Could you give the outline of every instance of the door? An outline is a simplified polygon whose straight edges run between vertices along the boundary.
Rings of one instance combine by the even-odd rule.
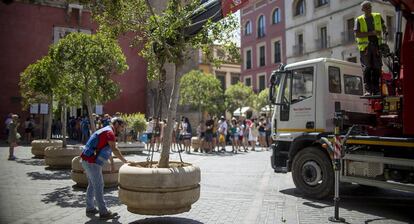
[[[284,82],[281,99],[282,104],[280,107],[280,114],[279,123],[276,131],[281,134],[283,133],[306,132],[312,132],[316,131],[315,126],[316,115],[315,110],[315,83],[314,66],[295,69],[293,69],[291,73],[286,75]]]

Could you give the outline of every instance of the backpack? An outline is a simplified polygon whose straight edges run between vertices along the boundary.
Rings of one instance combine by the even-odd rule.
[[[112,130],[111,126],[107,126],[94,132],[87,142],[83,148],[81,156],[88,157],[87,160],[91,162],[95,162],[98,163],[96,159],[97,159],[98,156],[102,156],[104,160],[110,159],[109,158],[111,154],[109,152],[109,156],[107,155],[108,153],[103,153],[105,154],[99,153],[108,146],[106,146],[98,151],[97,148],[99,141],[99,135],[104,132],[107,131],[112,131]]]

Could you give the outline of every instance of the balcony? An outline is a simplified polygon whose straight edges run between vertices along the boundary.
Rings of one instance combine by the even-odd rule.
[[[303,44],[298,44],[293,46],[293,56],[299,56],[303,55],[304,51],[304,44],[302,43]]]
[[[342,39],[342,44],[351,44],[355,43],[355,38],[354,31],[352,30],[349,30],[345,31],[341,33]]]
[[[330,36],[326,37],[328,38],[324,38],[316,39],[315,42],[316,50],[321,50],[326,49],[330,47]]]

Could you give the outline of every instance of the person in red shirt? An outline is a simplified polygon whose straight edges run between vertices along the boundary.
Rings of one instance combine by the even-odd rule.
[[[102,128],[93,133],[84,147],[81,155],[82,161],[82,165],[86,173],[88,180],[88,184],[86,196],[86,215],[88,216],[97,214],[99,212],[101,219],[110,219],[118,217],[118,214],[108,210],[103,196],[104,184],[102,172],[102,167],[104,163],[108,162],[108,158],[111,162],[111,166],[112,170],[115,170],[112,157],[112,153],[124,163],[128,162],[124,157],[116,145],[116,136],[123,131],[125,122],[120,117],[116,117],[111,120],[111,125]],[[99,210],[96,209],[94,203],[94,199],[96,200]]]

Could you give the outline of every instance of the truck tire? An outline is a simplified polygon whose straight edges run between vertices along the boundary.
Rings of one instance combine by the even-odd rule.
[[[302,192],[306,196],[312,198],[319,199],[324,198],[332,194],[334,189],[334,173],[331,160],[320,148],[314,147],[307,147],[298,152],[294,158],[292,168],[292,175],[294,183],[297,189]]]

